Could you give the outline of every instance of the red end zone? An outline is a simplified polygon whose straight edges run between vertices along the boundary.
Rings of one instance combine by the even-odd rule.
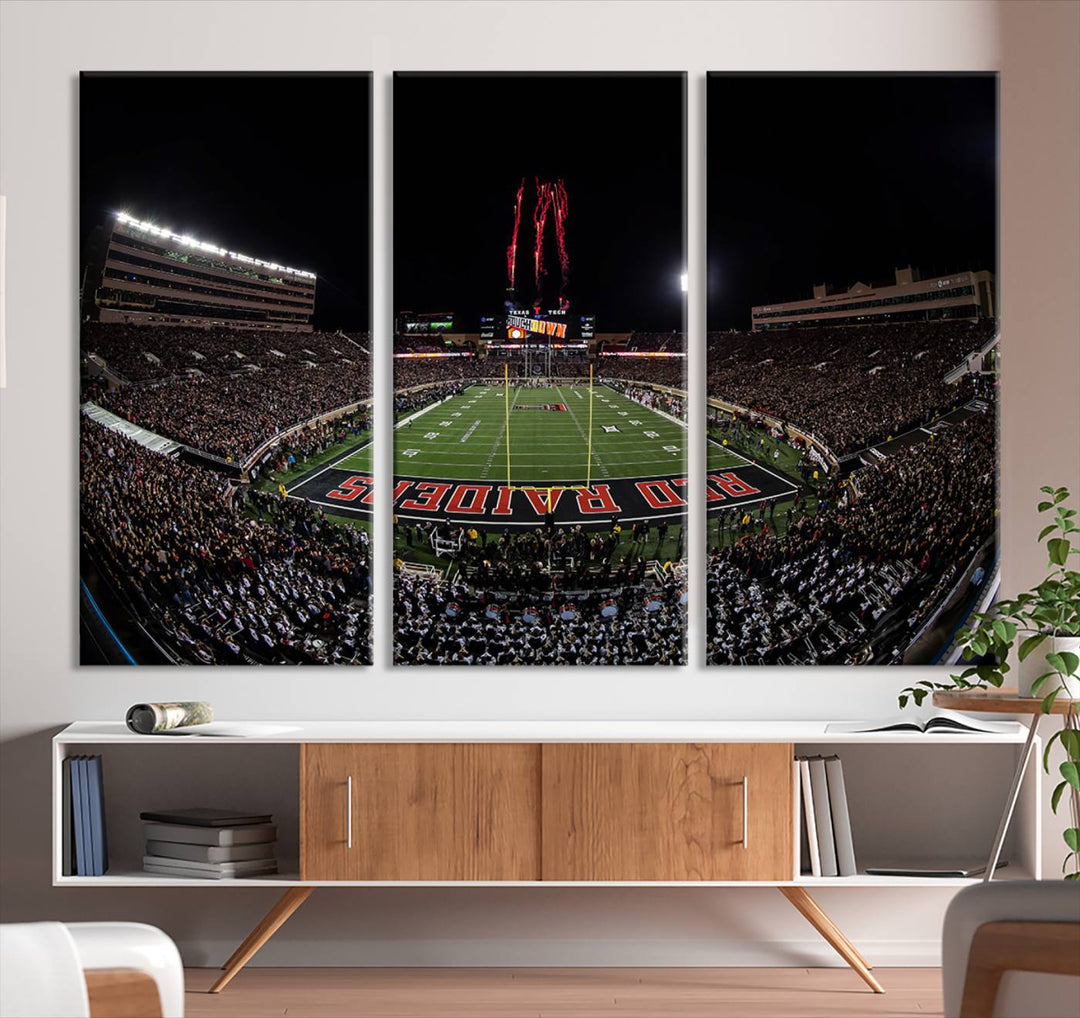
[[[593,484],[590,488],[564,488],[520,485],[511,487],[499,483],[396,476],[393,496],[394,512],[399,518],[424,521],[451,520],[497,526],[536,526],[545,523],[549,510],[556,525],[608,526],[613,518],[630,521],[643,519],[674,520],[685,515],[687,504],[686,475],[673,475],[633,479],[613,479]],[[797,490],[793,483],[752,463],[730,469],[709,472],[706,480],[708,511],[713,512],[745,503],[785,497]],[[289,497],[308,499],[339,515],[370,517],[373,503],[372,476],[332,468],[290,490]]]

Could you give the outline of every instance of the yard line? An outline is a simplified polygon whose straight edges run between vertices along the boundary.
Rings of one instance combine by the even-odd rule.
[[[496,451],[500,440],[507,431],[507,421],[504,419],[499,433],[495,439],[481,473],[481,477],[486,479],[489,475]],[[516,404],[517,397],[520,391],[519,385],[515,390],[511,402],[511,408]],[[509,440],[509,436],[507,433],[506,437],[507,443]],[[508,477],[507,484],[511,483]]]
[[[563,394],[560,387],[556,385],[554,390],[558,393],[561,402],[565,405],[572,418],[577,429],[581,435],[586,451],[587,456],[589,446],[587,437],[570,405]],[[597,453],[596,460],[596,464],[603,476],[606,478],[610,477],[610,473],[605,466],[601,457]],[[586,464],[586,469],[588,472],[588,464]]]

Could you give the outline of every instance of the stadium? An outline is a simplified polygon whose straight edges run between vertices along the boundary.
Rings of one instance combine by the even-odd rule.
[[[291,495],[291,487],[334,463],[349,463],[371,483],[370,223],[368,181],[370,77],[364,73],[260,75],[86,72],[80,80],[80,663],[94,665],[360,665],[370,663],[371,529],[369,500],[344,518]],[[319,146],[282,144],[281,124],[302,121]],[[350,108],[353,130],[343,137],[335,103]],[[200,126],[177,148],[174,123]],[[242,87],[259,100],[236,103]]]
[[[288,491],[333,464],[348,463],[371,489],[369,336],[365,333],[313,331],[315,274],[238,254],[119,211],[111,218],[104,259],[87,271],[81,344],[80,487],[84,657],[109,660],[118,647],[130,663],[239,664],[364,664],[370,661],[369,497],[354,504],[348,519],[340,519]]]
[[[680,663],[684,656],[686,439],[683,336],[664,337],[672,350],[648,350],[648,337],[618,337],[618,356],[609,337],[598,338],[583,351],[556,351],[519,343],[489,344],[486,350],[429,351],[400,336],[395,347],[395,455],[396,657],[408,663],[573,664]]]
[[[948,665],[957,661],[956,635],[970,615],[990,603],[998,586],[997,520],[999,319],[997,292],[997,86],[993,74],[801,74],[766,76],[737,73],[708,75],[707,229],[709,278],[706,362],[707,480],[706,659],[714,665]],[[732,501],[719,481],[726,471],[749,463],[772,480]],[[753,136],[753,146],[731,146],[731,139]],[[764,131],[761,125],[783,122],[784,131]]]
[[[683,326],[682,79],[677,75],[413,75],[395,75],[394,132],[394,663],[402,665],[677,665],[686,661],[686,346]],[[646,116],[660,123],[649,147],[623,168],[610,166],[595,154],[621,147]],[[476,158],[439,160],[435,173],[419,144],[444,134]],[[306,494],[329,503],[350,498],[351,476],[335,470]],[[638,200],[653,188],[646,210]]]
[[[965,273],[958,286],[948,279],[921,281],[908,269],[898,271],[896,285],[874,288],[857,284],[837,300],[821,289],[813,301],[772,306],[777,326],[708,334],[708,660],[715,664],[889,664],[946,660],[958,623],[992,594],[996,563],[996,431],[998,322],[994,316],[990,273]],[[770,473],[783,489],[765,487],[733,502],[720,483],[727,469],[749,462]],[[827,325],[805,314],[813,306],[824,309]],[[897,289],[917,294],[914,300],[893,300]]]

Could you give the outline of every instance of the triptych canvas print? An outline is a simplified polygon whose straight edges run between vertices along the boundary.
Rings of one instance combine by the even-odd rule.
[[[422,665],[679,665],[693,659],[686,628],[704,563],[705,656],[710,665],[947,664],[957,627],[993,597],[997,572],[996,78],[991,75],[710,74],[707,84],[707,153],[687,152],[685,73],[396,73],[392,83],[392,138],[372,137],[370,74],[93,74],[81,78],[80,615],[82,663]],[[371,164],[392,144],[392,333],[371,326]],[[706,165],[707,334],[687,334],[686,160]],[[393,449],[392,548],[372,548],[374,441]],[[688,536],[689,453],[703,442],[706,508],[705,547]],[[373,603],[374,554],[394,558],[392,604]],[[372,647],[372,611],[392,615],[392,647]],[[372,432],[377,400],[392,400],[392,434]],[[375,354],[392,365],[392,384],[373,384]]]

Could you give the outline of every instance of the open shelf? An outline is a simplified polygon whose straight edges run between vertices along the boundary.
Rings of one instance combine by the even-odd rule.
[[[547,886],[739,887],[796,885],[808,888],[962,888],[982,879],[872,876],[819,877],[803,874],[781,881],[445,881],[301,881],[299,874],[299,745],[313,742],[790,742],[798,755],[839,755],[844,767],[858,865],[915,864],[944,856],[983,859],[989,852],[1011,776],[1023,744],[1025,728],[996,735],[828,734],[824,722],[356,722],[292,722],[290,732],[263,738],[215,738],[130,735],[120,722],[81,722],[61,731],[53,740],[54,818],[53,881],[56,886],[207,887],[386,886],[524,887]],[[145,873],[140,867],[145,845],[140,811],[198,805],[236,808],[271,813],[278,828],[278,874],[216,880]],[[103,877],[61,876],[61,760],[75,754],[102,754],[111,868]],[[1040,878],[1040,857],[1042,777],[1037,747],[1023,782],[1020,801],[1003,854],[1010,862],[994,876],[999,881]]]
[[[203,741],[194,754],[187,744],[157,740],[146,744],[137,741],[54,743],[54,826],[53,881],[56,886],[198,886],[288,884],[299,879],[298,786],[298,746],[282,744],[237,745]],[[190,807],[216,807],[271,814],[277,829],[275,855],[280,873],[220,880],[169,876],[141,870],[146,838],[139,814],[144,811],[177,809]],[[106,826],[110,867],[104,876],[62,876],[62,782],[60,762],[67,755],[102,755]]]
[[[982,876],[967,878],[868,876],[864,871],[866,867],[926,865],[942,859],[985,862],[989,856],[1007,794],[1022,747],[976,736],[938,741],[938,736],[927,736],[915,743],[830,742],[796,743],[795,756],[839,756],[843,766],[856,861],[861,872],[853,877],[814,877],[805,872],[797,879],[807,886],[964,886],[982,881]],[[1021,798],[1004,846],[1002,859],[1009,862],[995,873],[995,880],[1031,879],[1041,877],[1038,847],[1041,772],[1037,752],[1026,769]]]

